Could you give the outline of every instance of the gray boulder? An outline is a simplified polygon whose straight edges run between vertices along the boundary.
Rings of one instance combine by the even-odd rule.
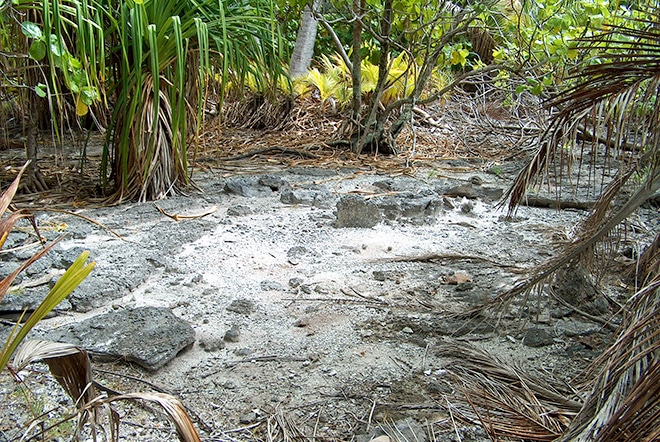
[[[532,327],[527,330],[524,334],[523,339],[523,344],[529,347],[542,347],[554,344],[553,336],[545,329],[536,327]]]
[[[365,201],[362,197],[354,195],[348,195],[341,198],[337,205],[337,220],[334,227],[342,228],[347,227],[368,228],[376,226],[381,220],[381,213],[377,205],[369,201]]]
[[[187,322],[177,317],[168,308],[140,307],[133,309],[119,310],[89,318],[81,322],[57,329],[47,334],[45,338],[54,341],[70,343],[84,348],[95,358],[102,360],[124,360],[136,363],[149,370],[154,371],[160,368],[175,357],[183,349],[195,342],[195,331]]]
[[[259,183],[257,178],[253,177],[237,177],[227,181],[224,189],[227,193],[239,195],[245,197],[262,197],[271,195],[272,191],[271,187],[268,187]]]
[[[312,206],[316,197],[316,193],[310,190],[298,189],[287,188],[282,190],[280,199],[282,203],[290,205],[297,205]]]

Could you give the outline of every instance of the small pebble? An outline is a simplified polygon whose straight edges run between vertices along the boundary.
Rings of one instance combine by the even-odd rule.
[[[225,333],[224,337],[224,341],[226,342],[230,342],[234,343],[239,341],[240,333],[240,331],[238,325],[234,325]]]
[[[483,184],[483,180],[481,177],[477,176],[472,176],[470,179],[470,183],[474,185],[478,186]]]
[[[255,412],[251,412],[240,416],[239,420],[241,424],[249,424],[255,422],[258,418],[257,414]]]

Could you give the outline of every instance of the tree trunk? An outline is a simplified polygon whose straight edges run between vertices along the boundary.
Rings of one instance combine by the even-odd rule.
[[[384,133],[384,124],[387,117],[381,109],[381,99],[389,76],[390,68],[390,50],[391,42],[390,37],[393,12],[393,0],[385,0],[383,7],[383,16],[381,20],[381,39],[382,39],[379,62],[379,68],[377,84],[369,107],[369,112],[365,123],[360,122],[361,129],[364,133],[356,142],[354,146],[354,151],[360,153],[369,145],[374,153],[393,154],[397,152],[393,142]]]
[[[305,75],[308,71],[313,57],[315,40],[317,35],[318,21],[316,15],[320,9],[323,0],[313,0],[313,2],[305,6],[302,16],[293,52],[291,57],[289,69],[289,74],[292,79]]]
[[[39,117],[38,100],[41,100],[33,92],[28,99],[28,104],[29,110],[28,115],[28,119],[26,123],[26,140],[25,145],[26,157],[30,162],[26,169],[24,176],[21,182],[21,188],[29,193],[47,191],[47,186],[39,170],[38,163],[38,151]]]
[[[360,18],[366,4],[365,0],[353,0],[353,42],[352,65],[351,74],[353,90],[352,95],[352,121],[355,128],[353,135],[355,140],[353,148],[354,152],[360,153],[362,149],[360,141],[362,137],[361,118],[361,108],[362,104],[361,97],[361,56],[360,51],[362,43],[362,24]]]

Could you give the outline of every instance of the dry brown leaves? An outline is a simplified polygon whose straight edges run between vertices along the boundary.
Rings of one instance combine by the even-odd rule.
[[[275,166],[286,167],[313,166],[327,168],[349,168],[361,170],[384,171],[393,175],[412,173],[416,167],[430,166],[441,160],[478,158],[484,160],[498,162],[511,155],[511,150],[506,146],[468,146],[422,122],[417,126],[406,128],[397,139],[400,154],[393,156],[368,154],[356,155],[347,146],[339,143],[342,117],[320,103],[306,100],[295,103],[278,130],[258,129],[251,128],[253,119],[245,118],[243,122],[237,120],[235,111],[231,111],[231,122],[238,125],[231,126],[221,123],[219,118],[206,123],[198,140],[199,144],[195,165],[201,168],[211,167],[232,172],[252,171],[261,167]],[[280,150],[269,149],[276,145]],[[224,159],[242,157],[228,161]]]
[[[391,175],[412,174],[419,167],[437,167],[437,161],[457,159],[478,159],[498,163],[511,156],[514,148],[506,144],[494,145],[482,142],[472,145],[456,134],[466,135],[465,123],[455,119],[450,107],[457,105],[450,102],[427,109],[429,115],[443,121],[443,129],[421,120],[403,130],[397,140],[400,154],[394,156],[367,154],[358,155],[350,151],[348,145],[338,143],[343,119],[339,113],[321,103],[311,100],[299,100],[288,104],[225,103],[225,121],[216,118],[206,121],[197,137],[189,141],[190,164],[197,170],[219,170],[227,174],[244,174],[291,167],[347,168],[364,172],[385,172]],[[20,205],[38,203],[40,207],[70,209],[108,204],[99,188],[99,173],[104,134],[93,134],[89,145],[85,148],[83,134],[71,135],[64,141],[65,150],[45,144],[40,153],[39,167],[51,191],[17,196],[14,202]],[[15,175],[18,167],[23,163],[22,151],[6,150],[1,152],[4,168],[0,169],[0,183],[4,188]],[[84,167],[80,168],[80,156],[86,152]]]

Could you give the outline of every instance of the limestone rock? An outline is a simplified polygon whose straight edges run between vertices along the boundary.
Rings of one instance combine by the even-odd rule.
[[[226,331],[223,338],[225,342],[229,342],[234,343],[239,341],[240,337],[240,329],[238,325],[233,325],[230,329]]]
[[[341,198],[337,205],[337,220],[334,226],[339,228],[348,227],[368,228],[376,226],[381,220],[381,213],[379,209],[374,203],[367,201],[360,197],[355,195],[348,195]]]
[[[225,184],[224,190],[228,193],[239,195],[245,197],[263,197],[272,194],[271,188],[260,184],[256,178],[252,177],[239,177],[228,180]]]
[[[278,191],[287,183],[281,177],[274,175],[265,175],[258,178],[258,184],[262,186],[269,187],[273,191]]]
[[[252,214],[253,212],[251,208],[247,206],[243,205],[234,205],[236,206],[229,207],[227,210],[227,215],[230,216],[244,216]]]
[[[546,329],[534,327],[527,330],[524,335],[523,340],[523,344],[529,347],[541,347],[550,345],[554,343],[553,336],[545,330]]]
[[[199,341],[199,345],[207,352],[212,352],[224,349],[226,345],[224,339],[218,336],[213,335],[202,337]]]
[[[195,342],[195,332],[187,322],[177,317],[168,308],[146,307],[119,310],[89,318],[81,322],[58,329],[47,334],[47,339],[76,345],[88,350],[93,357],[103,360],[124,360],[136,363],[151,371],[157,370],[171,360],[183,349]]]
[[[230,305],[225,309],[232,312],[242,314],[249,315],[253,313],[256,307],[254,302],[250,300],[246,299],[236,299],[230,303]]]
[[[260,286],[263,291],[284,291],[284,287],[279,282],[275,281],[267,280],[263,280],[265,281],[261,281]]]

